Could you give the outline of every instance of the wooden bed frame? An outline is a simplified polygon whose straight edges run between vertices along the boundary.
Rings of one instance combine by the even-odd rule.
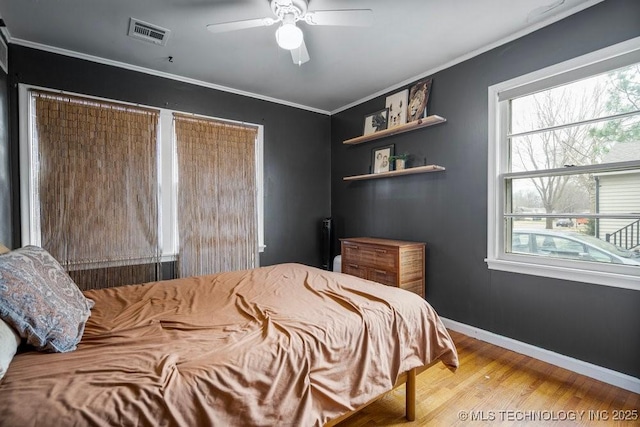
[[[391,391],[404,384],[406,384],[405,409],[405,416],[408,421],[414,421],[416,412],[416,376],[440,361],[436,360],[428,365],[412,369],[400,375],[397,381],[391,389],[372,399],[363,405],[354,410],[347,413],[326,423],[323,427],[332,427],[343,421],[379,399]]]

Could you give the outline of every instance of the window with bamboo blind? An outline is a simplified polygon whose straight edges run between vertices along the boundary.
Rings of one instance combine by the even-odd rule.
[[[204,274],[258,266],[258,248],[263,249],[262,198],[262,126],[226,121],[82,96],[19,85],[22,130],[20,143],[22,244],[41,245],[56,257],[82,289],[100,288],[187,275]]]
[[[251,268],[256,267],[258,255],[255,156],[257,128],[178,114],[174,114],[178,167],[178,228],[179,242],[178,269],[180,277]]]
[[[32,95],[34,118],[32,131],[34,136],[33,153],[38,167],[32,170],[36,190],[34,206],[38,220],[41,246],[50,252],[70,273],[82,288],[111,286],[155,279],[155,265],[158,259],[157,140],[159,111],[34,90]]]

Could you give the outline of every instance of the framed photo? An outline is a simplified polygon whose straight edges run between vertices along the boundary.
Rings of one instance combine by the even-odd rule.
[[[393,144],[378,148],[374,148],[372,151],[372,173],[386,172],[391,170],[390,166],[391,162],[390,159],[394,154],[394,145]]]
[[[367,135],[383,130],[387,129],[389,109],[387,108],[379,111],[371,114],[365,117],[364,124],[364,130],[363,135]]]
[[[430,78],[418,82],[411,87],[409,94],[408,104],[407,121],[411,122],[427,116],[427,105],[432,83],[432,79]]]
[[[408,89],[407,89],[386,97],[386,106],[389,110],[388,125],[389,129],[399,126],[407,122],[407,115]]]

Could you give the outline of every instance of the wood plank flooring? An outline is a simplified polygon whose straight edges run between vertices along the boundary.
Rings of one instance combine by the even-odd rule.
[[[416,405],[416,421],[408,422],[404,417],[405,388],[400,387],[341,423],[338,427],[375,426],[430,426],[531,425],[622,426],[627,427],[640,426],[640,395],[601,382],[546,363],[452,331],[451,335],[458,349],[461,367],[453,374],[440,363],[417,376]]]

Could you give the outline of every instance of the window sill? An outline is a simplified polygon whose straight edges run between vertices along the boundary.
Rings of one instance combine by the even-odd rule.
[[[520,260],[490,259],[485,259],[489,269],[515,273],[532,275],[564,280],[581,282],[627,289],[636,290],[640,290],[640,272],[633,272],[638,269],[635,267],[626,267],[630,269],[630,274],[624,274],[605,271],[601,271],[581,269],[563,265],[551,265],[526,262]]]

